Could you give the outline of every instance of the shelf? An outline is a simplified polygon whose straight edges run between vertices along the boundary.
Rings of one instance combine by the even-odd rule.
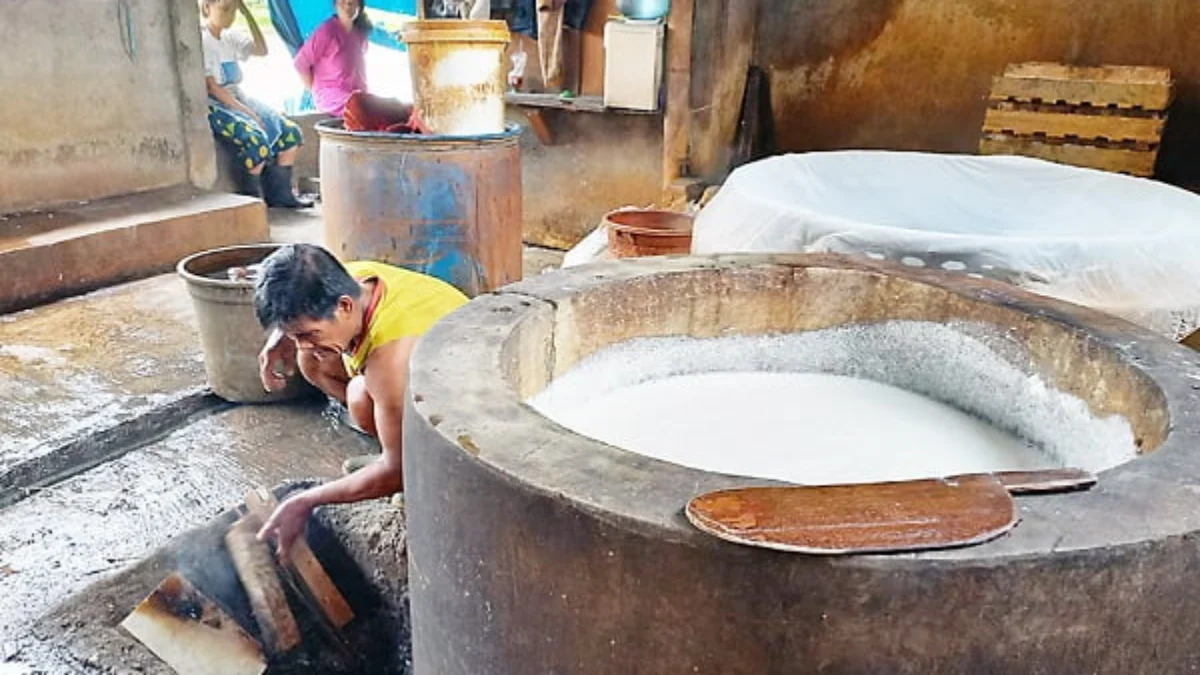
[[[506,103],[517,106],[537,108],[556,109],[577,112],[623,114],[642,115],[656,115],[659,111],[646,111],[604,107],[602,96],[581,96],[571,99],[563,99],[558,94],[546,93],[530,93],[508,92],[505,97]]]

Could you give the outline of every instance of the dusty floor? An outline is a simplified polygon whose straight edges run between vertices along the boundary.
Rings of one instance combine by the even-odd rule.
[[[235,503],[250,485],[274,485],[291,478],[334,477],[344,456],[372,452],[374,444],[324,415],[320,401],[258,407],[232,407],[205,393],[203,364],[192,306],[183,283],[173,275],[164,275],[0,318],[0,675],[41,672],[69,672],[97,665],[76,653],[69,659],[35,636],[34,625],[58,604],[69,609],[81,590],[130,574],[130,567],[183,531],[198,527]],[[321,241],[321,217],[316,212],[271,212],[272,238],[278,241]],[[526,253],[526,276],[556,267],[562,253],[530,248]],[[386,533],[375,532],[363,546],[377,546]],[[61,623],[69,628],[74,620],[60,614]]]

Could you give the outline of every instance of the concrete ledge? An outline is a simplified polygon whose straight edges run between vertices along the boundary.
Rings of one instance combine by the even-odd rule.
[[[237,195],[196,191],[191,188],[172,188],[50,211],[23,214],[0,219],[0,313],[9,312],[105,286],[166,271],[185,255],[207,248],[264,241],[270,237],[263,202]]]

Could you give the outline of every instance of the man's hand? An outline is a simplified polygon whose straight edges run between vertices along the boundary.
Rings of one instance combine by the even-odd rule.
[[[261,541],[266,541],[272,538],[276,540],[279,560],[285,561],[290,559],[291,549],[298,538],[304,535],[307,520],[313,510],[313,506],[303,492],[287,499],[280,504],[258,533],[257,538]]]
[[[281,390],[287,385],[288,379],[295,374],[297,361],[297,347],[295,342],[276,328],[271,334],[259,355],[260,378],[266,391],[271,392]]]

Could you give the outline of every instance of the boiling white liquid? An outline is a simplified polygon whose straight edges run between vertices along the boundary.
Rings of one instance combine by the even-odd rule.
[[[577,432],[637,453],[701,470],[811,484],[884,481],[988,471],[1044,468],[1058,465],[1051,458],[1019,438],[956,409],[923,396],[869,380],[811,373],[725,372],[677,376],[616,388],[579,405],[548,411],[553,419]]]
[[[1097,418],[1083,399],[1050,387],[1044,379],[1018,366],[1030,362],[1020,343],[986,325],[894,321],[780,335],[640,338],[609,346],[580,360],[527,402],[538,412],[578,432],[635,452],[698,469],[811,484],[904,479],[948,475],[962,472],[1068,466],[1100,472],[1137,456],[1129,421],[1117,415]]]

